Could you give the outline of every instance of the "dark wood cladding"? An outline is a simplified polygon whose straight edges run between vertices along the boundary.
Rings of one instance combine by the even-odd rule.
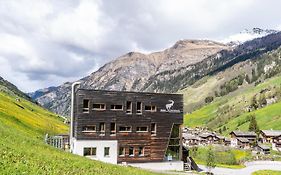
[[[181,94],[165,94],[151,93],[129,92],[107,91],[78,89],[75,96],[74,121],[74,135],[77,140],[118,140],[118,147],[125,147],[125,157],[118,157],[118,162],[143,162],[160,161],[164,160],[165,153],[167,148],[173,124],[183,124],[183,98]],[[92,133],[86,133],[82,132],[83,127],[87,125],[96,125],[96,132]],[[95,103],[99,103],[106,104],[106,110],[96,111],[98,110],[92,110],[92,105]],[[169,100],[173,100],[174,104],[171,110],[179,110],[179,112],[175,111],[173,113],[160,111],[161,109],[166,111],[166,104],[170,103]],[[83,113],[83,99],[89,99],[89,113]],[[132,132],[119,132],[119,126],[132,126]],[[116,123],[116,135],[111,137],[110,133],[110,123]],[[126,114],[126,107],[127,101],[132,101],[132,114]],[[101,136],[99,132],[99,124],[103,122],[106,125],[105,130],[105,135]],[[156,106],[156,112],[150,112],[144,110],[145,105],[152,105]],[[142,102],[142,114],[136,114],[136,102]],[[123,105],[123,110],[120,111],[110,110],[111,105],[119,105]],[[151,135],[151,123],[156,123],[157,129],[156,136]],[[137,132],[136,127],[148,127],[148,132]],[[129,155],[129,146],[135,147],[135,155],[131,157]],[[137,156],[139,146],[140,147],[144,147],[144,156]]]

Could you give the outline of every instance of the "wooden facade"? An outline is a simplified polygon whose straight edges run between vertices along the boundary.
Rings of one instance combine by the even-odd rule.
[[[167,159],[168,154],[172,154],[175,149],[180,160],[182,151],[181,131],[180,127],[183,122],[183,98],[181,94],[166,94],[150,93],[130,92],[108,91],[81,89],[77,89],[75,93],[73,125],[73,137],[78,140],[118,140],[118,162],[145,162],[162,161]],[[168,153],[167,150],[172,150]]]

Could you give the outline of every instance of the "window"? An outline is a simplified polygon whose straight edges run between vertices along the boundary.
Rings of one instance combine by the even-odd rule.
[[[148,131],[148,127],[137,127],[136,130],[138,132],[147,132]]]
[[[119,154],[120,158],[121,156],[125,156],[125,148],[123,147],[119,147]]]
[[[123,106],[121,105],[111,105],[111,110],[123,110]]]
[[[82,132],[96,132],[96,126],[94,125],[86,125],[88,126],[84,126],[82,130]]]
[[[137,102],[136,108],[137,107],[136,113],[138,114],[142,114],[142,103],[141,102]]]
[[[131,101],[127,101],[126,106],[126,113],[128,114],[132,114],[132,102]]]
[[[89,100],[88,99],[84,99],[83,102],[83,111],[84,113],[88,113],[89,111]]]
[[[139,150],[138,155],[140,156],[144,156],[144,147],[139,147]]]
[[[104,150],[104,157],[108,157],[110,152],[110,147],[105,147]]]
[[[151,123],[151,135],[156,135],[156,123]]]
[[[84,150],[84,156],[96,156],[96,147],[85,147]]]
[[[94,103],[93,106],[93,110],[106,110],[106,105],[104,104]]]
[[[100,135],[105,135],[105,123],[100,123],[99,132],[100,130]]]
[[[154,112],[156,112],[157,111],[156,106],[150,105],[152,106],[149,105],[147,106],[145,106],[145,111]]]
[[[120,126],[119,129],[120,132],[131,132],[132,131],[132,127],[130,126]]]
[[[116,133],[116,123],[111,123],[110,126],[110,135],[115,135]]]
[[[134,147],[129,147],[129,156],[134,156]]]

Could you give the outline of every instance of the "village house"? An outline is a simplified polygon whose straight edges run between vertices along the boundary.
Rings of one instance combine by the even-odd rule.
[[[256,143],[257,136],[255,132],[249,132],[237,131],[233,131],[230,133],[231,139],[231,145],[232,147],[245,148],[250,148],[250,146],[254,144],[255,141]]]
[[[182,146],[182,137],[181,126],[183,122],[183,98],[181,94],[167,94],[151,93],[129,92],[113,91],[91,90],[78,88],[78,89],[73,88],[72,105],[71,130],[70,135],[70,149],[72,153],[87,157],[93,159],[115,164],[120,163],[138,163],[161,162],[170,161],[169,167],[174,162],[176,167],[183,167],[182,156],[183,149]]]
[[[277,136],[281,135],[281,130],[261,130],[260,135],[260,139],[262,143],[273,143],[273,138],[277,137]]]
[[[255,151],[257,151],[261,154],[270,154],[270,147],[269,147],[265,145],[258,144],[255,149],[257,150]]]
[[[273,140],[272,145],[272,149],[276,151],[281,151],[281,135],[274,137]]]

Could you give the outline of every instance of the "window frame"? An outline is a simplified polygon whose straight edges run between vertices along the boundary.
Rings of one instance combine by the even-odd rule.
[[[88,157],[96,157],[97,155],[97,147],[84,147],[83,150],[83,156]],[[85,149],[90,149],[90,155],[85,155]],[[96,151],[93,151],[94,150]],[[93,154],[94,153],[96,154]]]
[[[156,136],[157,134],[157,123],[151,123],[151,132],[151,136]],[[155,130],[152,130],[154,128],[152,126],[154,125]]]
[[[118,131],[122,133],[131,132],[132,132],[132,126],[119,126],[119,130]],[[123,131],[120,130],[121,127],[127,128],[130,127],[130,130],[128,131],[129,130]]]
[[[156,105],[145,105],[144,110],[147,112],[157,112],[157,108]],[[146,107],[150,107],[150,110],[147,110]],[[154,107],[154,111],[153,109]]]
[[[97,111],[102,111],[106,110],[106,104],[104,103],[93,103],[92,106],[92,110]],[[101,105],[99,106],[104,105],[104,108],[95,108],[94,105]]]
[[[143,103],[141,102],[136,102],[136,114],[138,115],[142,115],[142,113]],[[138,104],[140,104],[140,108],[138,110]]]
[[[138,156],[140,157],[144,157],[145,155],[145,147],[143,146],[139,146],[138,149],[139,149],[138,152]],[[140,153],[141,153],[141,154],[140,155]]]
[[[100,136],[105,136],[106,126],[105,122],[101,122],[100,124],[99,122],[99,130]],[[101,130],[102,127],[101,126],[103,125],[103,130]]]
[[[136,132],[141,132],[139,133],[144,132],[148,132],[148,127],[146,126],[137,126],[136,128]],[[137,129],[139,128],[146,128],[146,130],[145,131],[139,130]]]
[[[126,153],[126,148],[124,147],[119,147],[118,152],[118,156],[121,157],[125,157]],[[120,154],[120,149],[122,149],[123,154]]]
[[[117,131],[117,127],[115,122],[111,122],[110,125],[110,136],[115,136]],[[113,125],[111,124],[114,124],[115,130],[112,130],[111,126]]]
[[[110,157],[110,147],[104,147],[104,157]],[[109,149],[107,150],[107,149]],[[107,151],[109,151],[107,152]],[[106,153],[107,153],[107,154]]]
[[[132,111],[133,105],[132,101],[126,101],[126,114],[132,114],[133,110]],[[128,103],[131,103],[129,104],[130,108],[128,108]]]
[[[96,128],[97,130],[96,125],[85,125],[87,126],[83,126],[82,131],[84,133],[96,133],[96,130]],[[83,129],[86,127],[94,127],[95,129],[93,130],[87,130]]]
[[[83,99],[82,102],[82,112],[85,113],[89,113],[90,109],[90,99],[87,99]],[[85,103],[86,100],[88,101],[88,105],[87,106],[89,107],[84,107]]]
[[[121,104],[113,104],[110,106],[110,110],[115,111],[123,111],[124,110],[124,106]],[[120,106],[119,105],[123,108],[119,109],[116,109],[116,106]],[[114,106],[114,108],[111,107]]]
[[[129,157],[134,157],[135,155],[135,148],[131,146],[129,148]],[[132,147],[132,154],[130,154],[131,149]]]

